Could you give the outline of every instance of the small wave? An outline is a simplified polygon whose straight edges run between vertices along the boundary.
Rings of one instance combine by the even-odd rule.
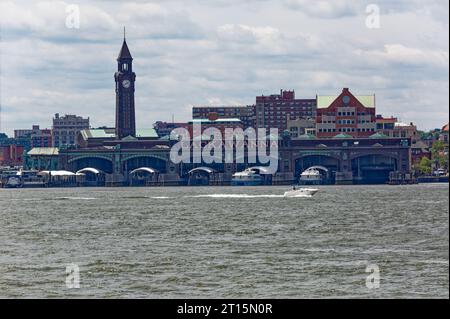
[[[160,196],[125,196],[120,198],[127,199],[167,199],[172,198],[174,197]]]
[[[52,198],[55,200],[94,200],[97,198],[89,197],[55,197],[57,198]],[[51,200],[52,200],[52,199],[48,199]]]

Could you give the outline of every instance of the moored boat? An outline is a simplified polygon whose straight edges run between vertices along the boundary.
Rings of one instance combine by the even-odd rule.
[[[255,186],[262,185],[263,183],[263,177],[254,170],[250,169],[243,170],[245,171],[234,173],[232,177],[232,183],[231,181],[232,186]]]

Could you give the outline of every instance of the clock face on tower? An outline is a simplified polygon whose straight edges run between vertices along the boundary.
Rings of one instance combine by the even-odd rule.
[[[132,83],[128,80],[123,80],[122,82],[122,86],[125,88],[129,88],[131,84]]]

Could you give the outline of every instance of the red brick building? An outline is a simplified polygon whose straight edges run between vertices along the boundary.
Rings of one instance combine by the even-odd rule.
[[[375,134],[376,130],[375,95],[366,95],[356,96],[351,93],[348,88],[344,88],[342,92],[339,96],[317,96],[317,106],[316,129],[317,138],[330,138],[340,134],[344,134],[354,137],[364,138]]]
[[[0,146],[0,165],[5,166],[19,166],[23,165],[23,158],[24,148],[23,146],[13,145],[8,145],[4,146]]]
[[[255,105],[247,106],[223,106],[215,107],[211,106],[193,107],[193,119],[206,119],[213,113],[217,113],[220,119],[239,119],[244,127],[262,128],[278,128],[279,133],[287,129],[287,121],[298,119],[313,119],[316,115],[316,99],[295,99],[295,91],[280,90],[280,94],[265,95],[257,96]]]
[[[262,127],[269,128],[278,128],[279,133],[287,129],[287,120],[314,118],[316,115],[316,99],[295,99],[295,91],[280,90],[280,94],[275,94],[267,96],[256,96],[256,104],[254,107],[254,116],[253,127],[258,128]]]

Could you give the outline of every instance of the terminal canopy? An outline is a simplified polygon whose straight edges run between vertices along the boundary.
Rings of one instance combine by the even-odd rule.
[[[87,167],[89,168],[84,168],[80,170],[77,171],[76,174],[81,174],[88,173],[99,174],[103,173],[103,172],[99,170],[94,168],[91,168]]]
[[[130,174],[134,174],[140,172],[146,172],[152,174],[158,173],[158,170],[148,167],[140,167],[142,168],[138,168],[131,171]]]
[[[207,172],[205,173],[211,174],[217,172],[213,169],[208,167],[197,167],[199,168],[195,168],[189,171],[188,174],[191,174],[198,171]]]

